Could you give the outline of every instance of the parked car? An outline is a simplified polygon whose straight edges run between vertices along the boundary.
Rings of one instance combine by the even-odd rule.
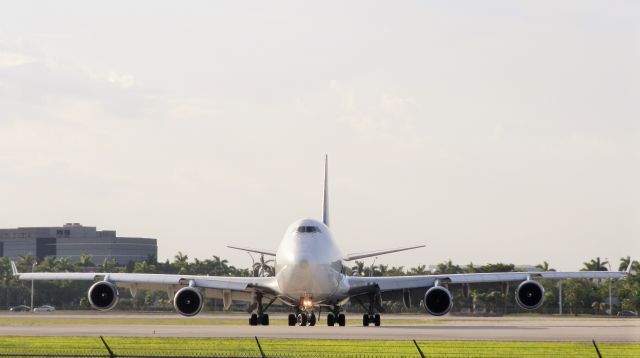
[[[617,314],[618,317],[637,317],[638,315],[638,313],[634,311],[626,310],[622,311],[619,311]]]
[[[24,305],[19,305],[10,308],[10,311],[15,312],[24,312],[29,311],[32,309],[28,306]]]
[[[34,308],[34,312],[51,312],[55,311],[55,307],[48,305],[44,305],[39,307]]]

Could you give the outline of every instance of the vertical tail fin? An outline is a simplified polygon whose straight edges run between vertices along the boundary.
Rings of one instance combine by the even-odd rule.
[[[11,266],[12,270],[13,276],[19,276],[19,273],[16,265],[14,261],[10,261]]]
[[[325,225],[329,226],[329,208],[328,185],[328,155],[325,154],[324,180],[323,197],[323,205],[322,220]]]

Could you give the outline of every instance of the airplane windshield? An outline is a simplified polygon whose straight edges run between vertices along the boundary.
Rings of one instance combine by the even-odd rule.
[[[301,226],[297,228],[297,232],[300,233],[310,233],[321,232],[319,228],[315,226]]]

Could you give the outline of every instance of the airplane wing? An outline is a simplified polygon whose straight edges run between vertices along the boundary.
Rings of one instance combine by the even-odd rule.
[[[82,281],[107,281],[121,288],[129,288],[134,295],[137,289],[167,290],[170,299],[176,291],[183,287],[191,286],[205,290],[208,297],[221,298],[224,292],[234,292],[233,300],[251,301],[253,294],[257,292],[274,297],[280,294],[275,277],[239,277],[160,274],[132,273],[64,272],[45,272],[19,273],[12,263],[13,274],[20,280],[31,281],[61,280]]]
[[[372,287],[377,287],[381,292],[417,288],[425,288],[433,286],[437,281],[441,284],[456,284],[489,283],[522,281],[539,278],[550,279],[573,279],[577,278],[596,279],[619,279],[627,276],[631,272],[627,271],[615,272],[617,271],[588,271],[566,272],[544,271],[546,272],[521,272],[487,273],[451,274],[406,276],[370,277],[349,276],[348,280],[349,284],[351,290],[358,291],[367,286]]]
[[[261,249],[252,248],[235,246],[226,246],[229,248],[244,251],[257,253],[269,256],[276,256],[276,254],[274,251]]]
[[[367,252],[357,253],[351,253],[347,255],[344,259],[346,261],[350,261],[370,257],[386,254],[398,252],[408,250],[425,247],[427,245],[419,245],[415,246],[412,246],[396,248],[384,250],[371,251]]]

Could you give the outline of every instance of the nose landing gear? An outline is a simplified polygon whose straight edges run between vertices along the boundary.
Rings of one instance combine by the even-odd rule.
[[[288,326],[295,326],[296,324],[300,326],[315,326],[317,320],[316,316],[314,312],[309,313],[303,311],[299,311],[297,315],[295,314],[289,314],[288,319]]]
[[[296,312],[288,315],[288,326],[315,326],[318,321],[318,317],[316,315],[314,311],[306,311],[299,306],[294,308]],[[346,326],[346,318],[344,314],[340,312],[340,306],[333,306],[330,313],[327,316],[327,326],[336,326],[334,325],[342,326]]]

